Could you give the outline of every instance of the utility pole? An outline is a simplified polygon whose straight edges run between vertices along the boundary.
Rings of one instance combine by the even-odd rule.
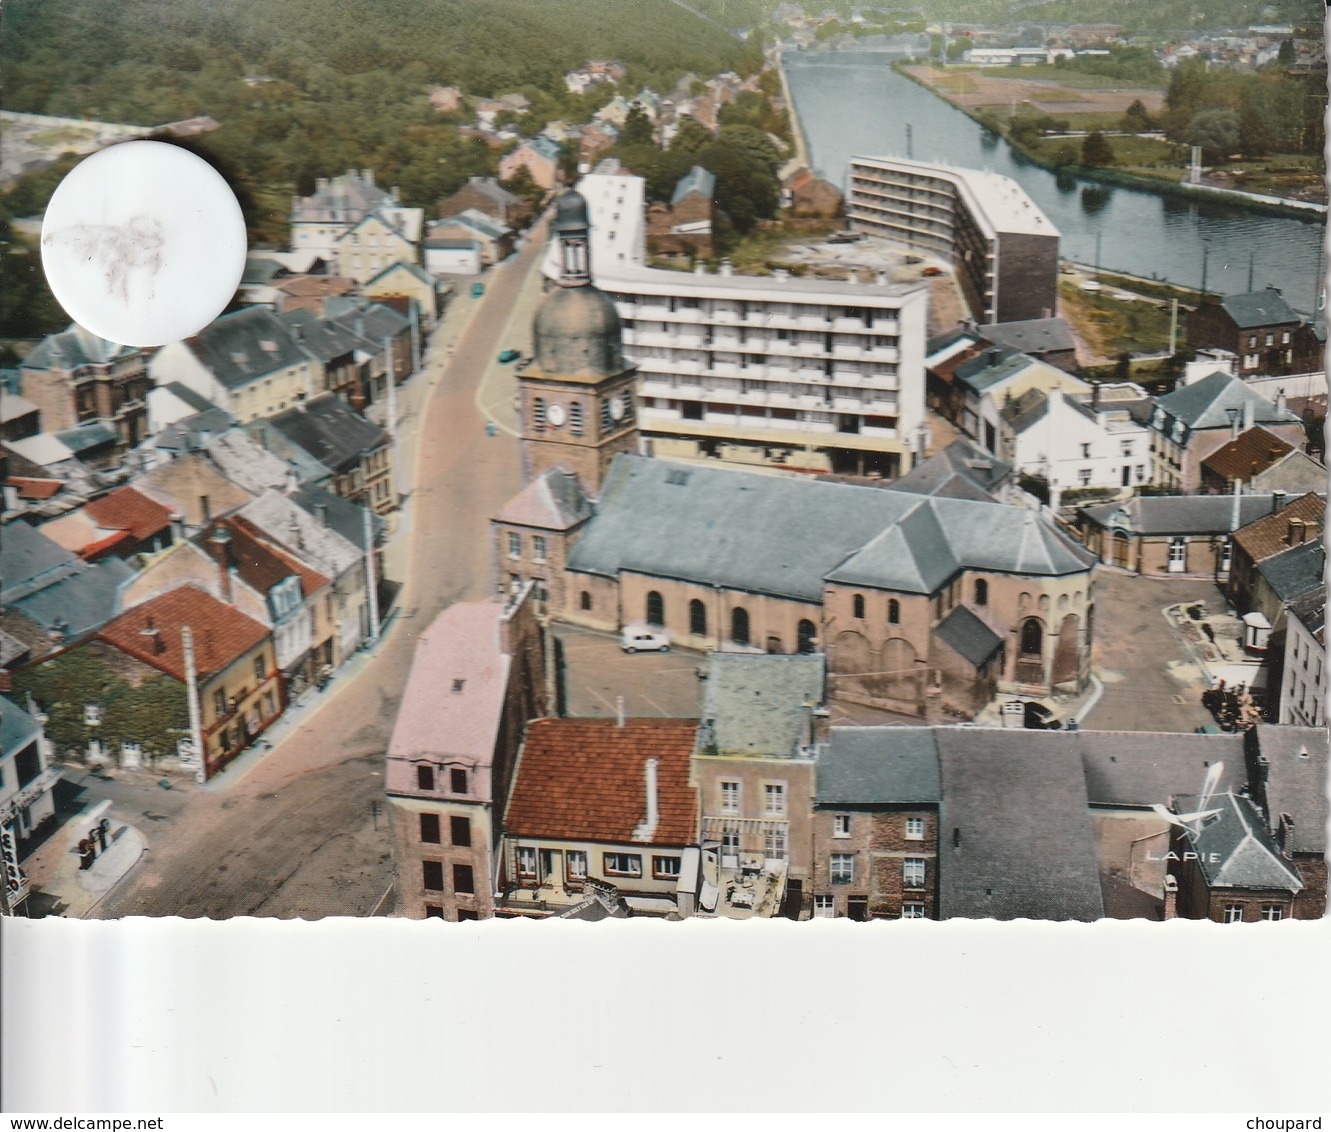
[[[908,159],[913,159],[913,132],[911,123],[907,123],[905,127],[906,131],[906,141],[907,155]]]
[[[1201,285],[1201,289],[1199,295],[1199,302],[1204,301],[1206,296],[1207,276],[1207,270],[1209,251],[1209,246],[1204,243]]]
[[[197,763],[195,770],[195,781],[200,784],[206,782],[206,750],[204,744],[196,665],[192,634],[190,626],[183,626],[181,630],[182,644],[184,655],[191,742],[194,749],[194,757]]]
[[[1169,339],[1169,353],[1172,358],[1176,352],[1176,339],[1178,308],[1178,298],[1174,297],[1171,301],[1171,313]]]
[[[376,642],[380,635],[379,610],[377,588],[377,574],[374,558],[374,539],[372,511],[364,506],[362,514],[363,521],[362,528],[365,547],[366,582],[369,618],[369,639]]]
[[[1252,293],[1254,282],[1254,262],[1255,252],[1250,250],[1248,279],[1247,286],[1247,292]]]

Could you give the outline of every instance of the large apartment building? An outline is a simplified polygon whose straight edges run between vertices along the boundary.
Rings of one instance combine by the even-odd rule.
[[[780,273],[772,277],[740,276],[724,265],[718,273],[682,273],[644,269],[603,276],[602,285],[615,299],[623,327],[624,350],[639,368],[639,429],[645,453],[673,459],[717,458],[734,463],[775,466],[799,471],[896,477],[908,470],[922,448],[925,417],[924,356],[928,294],[921,288],[891,284],[882,275],[872,284],[800,279]]]
[[[644,453],[680,460],[711,460],[805,472],[896,477],[909,469],[924,440],[925,402],[924,354],[927,329],[927,291],[919,285],[890,284],[883,275],[869,283],[798,278],[782,271],[767,277],[738,275],[724,264],[718,272],[658,270],[644,266],[641,178],[605,164],[578,183],[590,215],[591,271],[595,284],[613,298],[622,324],[624,356],[637,365],[638,428]],[[559,274],[553,250],[544,269],[551,279]]]
[[[975,318],[982,323],[1048,318],[1056,311],[1060,232],[1014,180],[995,174],[896,158],[858,157],[851,159],[846,209],[851,228],[950,260]]]

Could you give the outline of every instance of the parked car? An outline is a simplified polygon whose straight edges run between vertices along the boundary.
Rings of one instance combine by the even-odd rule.
[[[625,653],[631,654],[642,651],[651,651],[668,652],[670,647],[670,637],[665,629],[656,626],[625,626],[621,632],[620,645]]]
[[[924,268],[921,273],[923,276],[930,277],[938,277],[944,274],[942,269],[936,266],[931,265]]]
[[[505,364],[515,361],[521,356],[520,351],[513,349],[507,349],[498,354],[498,363]]]
[[[471,296],[474,298],[479,298],[483,296],[485,292],[485,288],[484,284],[480,282],[475,282],[471,288]]]

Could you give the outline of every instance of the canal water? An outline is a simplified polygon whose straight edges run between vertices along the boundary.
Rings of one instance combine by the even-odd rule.
[[[1266,287],[1277,286],[1294,309],[1307,313],[1314,310],[1323,274],[1324,223],[1320,217],[1303,220],[1248,211],[1244,208],[1066,177],[1036,166],[943,99],[892,70],[885,56],[850,51],[818,53],[789,52],[783,57],[790,89],[816,169],[844,189],[851,156],[908,156],[923,160],[1000,173],[1017,181],[1062,232],[1061,255],[1081,263],[1096,264],[1104,268],[1199,288],[1205,268],[1207,290],[1228,294]]]

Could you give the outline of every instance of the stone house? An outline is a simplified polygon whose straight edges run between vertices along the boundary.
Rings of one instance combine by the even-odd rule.
[[[632,719],[546,719],[537,719],[528,726],[504,812],[496,912],[505,915],[550,915],[579,905],[591,891],[611,891],[632,910],[643,914],[686,916],[694,910],[700,886],[700,862],[697,844],[697,793],[688,780],[697,720],[670,718]]]
[[[1201,462],[1201,490],[1225,494],[1234,491],[1236,483],[1242,484],[1244,490],[1257,494],[1266,494],[1277,490],[1296,495],[1326,487],[1328,470],[1310,455],[1260,426],[1254,426],[1212,453]]]
[[[843,207],[843,196],[835,185],[804,167],[786,177],[782,183],[782,203],[792,217],[831,219],[841,215]]]
[[[549,138],[540,135],[533,138],[525,139],[510,153],[501,158],[498,170],[498,179],[505,182],[513,180],[519,169],[525,168],[535,184],[545,190],[551,190],[558,184],[560,151],[559,146]]]
[[[1216,301],[1203,301],[1188,317],[1186,323],[1186,339],[1189,345],[1198,348],[1220,348],[1237,355],[1239,375],[1287,373],[1322,367],[1320,358],[1295,357],[1295,340],[1304,321],[1286,302],[1278,289],[1269,287],[1265,291],[1225,296]]]
[[[446,219],[471,210],[480,212],[503,226],[514,228],[522,227],[531,217],[532,208],[529,203],[507,190],[495,178],[471,176],[461,188],[438,202],[437,211],[439,219]]]
[[[41,430],[50,433],[98,423],[109,428],[117,452],[124,452],[137,446],[147,433],[146,393],[153,382],[148,377],[146,355],[139,348],[107,342],[74,323],[67,330],[47,337],[23,358],[19,366],[19,393],[38,410]]]
[[[679,255],[690,254],[703,257],[711,255],[714,217],[715,175],[696,164],[676,185],[668,204],[656,203],[647,209],[647,245],[649,253],[657,255]]]
[[[500,821],[527,721],[546,714],[544,664],[540,631],[527,590],[508,602],[493,600],[452,605],[435,620],[419,641],[387,754],[385,784],[393,832],[399,914],[412,918],[440,918],[452,921],[491,918],[495,909],[495,882],[501,831]]]

